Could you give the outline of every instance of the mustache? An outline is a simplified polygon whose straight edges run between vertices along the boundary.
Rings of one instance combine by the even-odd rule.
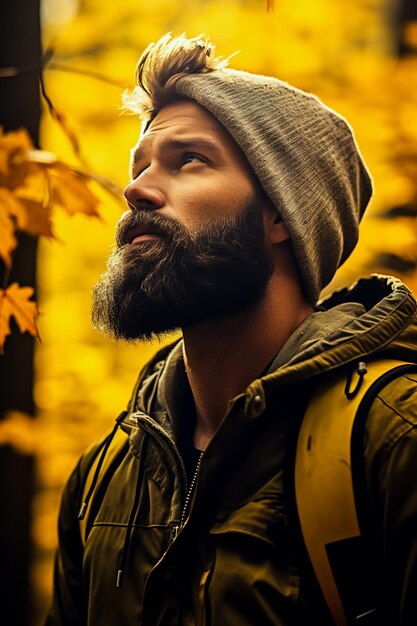
[[[116,247],[119,248],[131,243],[133,231],[140,229],[140,230],[160,235],[166,239],[171,240],[184,233],[184,227],[176,220],[163,216],[152,211],[139,210],[134,212],[130,211],[126,211],[121,217],[118,222],[116,229],[115,237]]]

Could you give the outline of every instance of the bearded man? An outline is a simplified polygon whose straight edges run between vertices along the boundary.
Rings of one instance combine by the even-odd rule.
[[[320,293],[357,244],[359,223],[372,195],[371,179],[347,121],[315,98],[277,79],[228,69],[225,62],[212,57],[212,47],[206,40],[166,37],[148,47],[139,61],[136,87],[127,105],[140,113],[145,123],[132,157],[132,179],[125,191],[128,208],[117,226],[115,251],[94,291],[93,319],[97,327],[120,340],[146,340],[180,328],[183,337],[159,351],[141,373],[127,410],[121,413],[111,434],[84,454],[66,485],[61,505],[53,603],[48,617],[48,625],[161,625],[264,626],[341,623],[330,612],[301,545],[291,488],[292,441],[313,392],[331,372],[339,371],[350,378],[359,361],[360,383],[365,375],[364,362],[382,357],[416,362],[416,302],[407,288],[396,278],[374,275],[319,302]],[[417,623],[417,496],[416,375],[406,374],[384,387],[370,407],[363,431],[364,477],[377,576],[376,603],[369,611],[345,613],[353,623],[410,625]],[[329,405],[327,420],[338,417]]]

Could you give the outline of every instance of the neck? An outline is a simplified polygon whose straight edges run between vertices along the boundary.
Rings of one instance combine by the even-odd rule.
[[[230,400],[244,391],[251,382],[262,374],[290,336],[299,325],[313,310],[311,306],[305,303],[300,294],[286,294],[285,298],[277,298],[273,289],[269,287],[263,300],[252,309],[224,319],[204,323],[184,331],[184,358],[186,369],[196,408],[196,427],[193,444],[199,449],[204,450],[224,417]]]

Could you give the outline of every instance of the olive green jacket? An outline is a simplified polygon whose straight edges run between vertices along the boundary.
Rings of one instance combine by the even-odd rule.
[[[266,373],[230,402],[226,416],[200,461],[195,487],[187,500],[190,484],[178,446],[183,433],[193,428],[180,342],[160,351],[142,373],[121,426],[124,434],[116,454],[101,473],[88,507],[86,542],[83,547],[78,518],[86,476],[93,460],[103,453],[102,442],[94,445],[79,461],[64,490],[59,520],[59,547],[56,560],[53,603],[48,618],[48,625],[131,626],[135,624],[158,626],[262,626],[328,624],[298,540],[291,500],[289,460],[293,427],[305,409],[310,392],[327,372],[381,356],[417,362],[416,302],[406,287],[397,279],[375,275],[333,295],[294,332]],[[365,469],[380,588],[380,624],[406,626],[417,623],[417,377],[403,376],[382,390],[371,407],[365,430]],[[329,419],[336,418],[329,406]]]

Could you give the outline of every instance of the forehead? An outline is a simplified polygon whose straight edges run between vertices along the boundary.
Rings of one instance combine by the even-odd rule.
[[[226,155],[235,160],[237,164],[250,168],[245,155],[228,132],[212,114],[195,102],[188,100],[183,100],[169,104],[160,110],[146,130],[140,137],[136,146],[133,150],[133,157],[134,161],[142,158],[157,149],[160,144],[164,145],[167,139],[186,139],[190,137],[205,140],[216,146]]]
[[[160,110],[150,124],[144,136],[144,137],[160,133],[171,128],[180,127],[196,129],[218,136],[226,141],[233,140],[217,119],[208,111],[198,104],[190,100],[181,100],[170,104]]]

